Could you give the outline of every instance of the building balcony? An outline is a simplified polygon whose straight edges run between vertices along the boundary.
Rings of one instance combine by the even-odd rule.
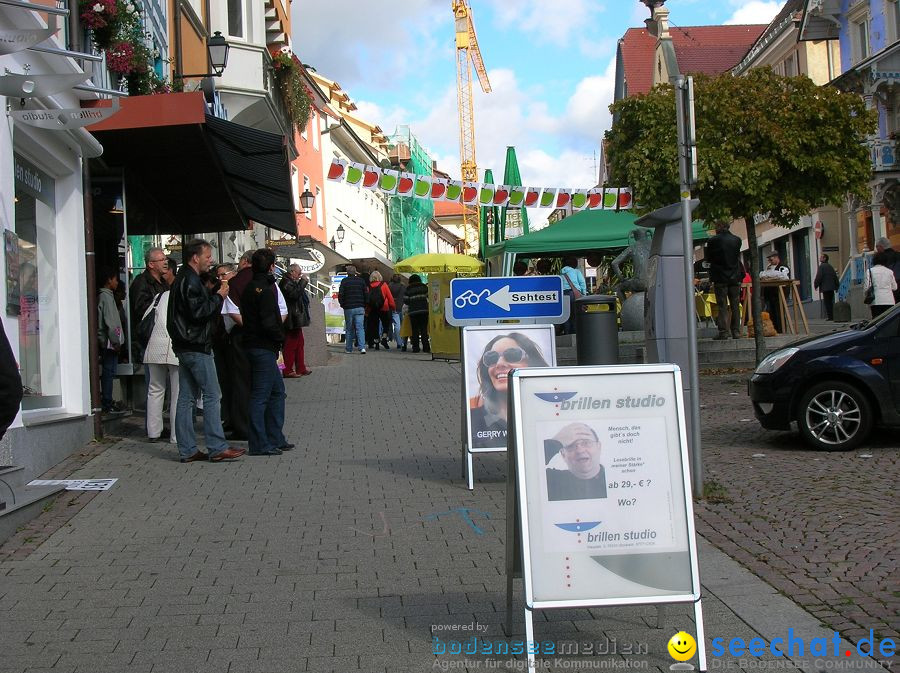
[[[895,171],[900,169],[900,163],[897,158],[897,141],[889,138],[879,138],[869,142],[870,154],[874,172]]]
[[[215,85],[223,105],[227,109],[230,120],[242,125],[282,135],[288,135],[292,137],[291,124],[275,79],[271,56],[266,47],[239,42],[230,42],[230,49],[227,66],[221,77],[216,79]]]

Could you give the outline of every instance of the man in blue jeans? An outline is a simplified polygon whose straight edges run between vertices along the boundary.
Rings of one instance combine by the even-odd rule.
[[[167,329],[172,340],[173,349],[179,361],[179,392],[174,422],[181,463],[208,460],[216,462],[238,458],[245,453],[244,449],[229,447],[225,439],[220,414],[221,393],[212,352],[212,339],[215,323],[221,311],[224,296],[228,294],[228,285],[225,281],[212,293],[200,279],[200,274],[207,272],[212,264],[212,249],[208,242],[195,238],[183,247],[183,264],[177,275],[170,291],[167,313]],[[193,420],[195,399],[203,395],[203,419],[207,453],[200,451],[197,446]]]
[[[277,356],[284,344],[285,332],[276,294],[274,277],[275,255],[271,250],[261,249],[254,252],[251,262],[253,277],[242,293],[240,308],[243,330],[243,346],[250,363],[251,373],[251,387],[249,405],[249,456],[276,456],[287,450],[293,449],[295,445],[288,443],[283,433],[286,394],[283,378],[277,363]]]
[[[368,286],[364,279],[358,274],[355,266],[349,264],[346,268],[347,277],[342,280],[339,289],[338,298],[340,306],[344,309],[345,323],[345,351],[352,354],[354,335],[361,355],[366,353],[365,328],[364,330],[365,313],[368,291]]]

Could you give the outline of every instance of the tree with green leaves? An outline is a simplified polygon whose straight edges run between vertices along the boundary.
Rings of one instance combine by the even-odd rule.
[[[698,160],[698,181],[692,195],[701,200],[697,215],[707,221],[745,219],[752,269],[758,269],[757,238],[754,215],[766,213],[773,224],[790,228],[822,202],[838,205],[850,195],[864,195],[872,170],[865,138],[876,129],[877,118],[858,95],[843,93],[832,87],[817,87],[808,77],[783,77],[764,67],[737,78],[727,73],[713,78],[701,75],[695,78],[695,108]],[[648,93],[621,100],[611,106],[616,121],[607,135],[611,184],[631,184],[640,209],[645,212],[680,201],[674,92],[672,85],[659,85]],[[757,275],[752,271],[752,314],[754,325],[761,325],[760,287]],[[759,362],[766,352],[763,331],[756,328],[756,357]]]

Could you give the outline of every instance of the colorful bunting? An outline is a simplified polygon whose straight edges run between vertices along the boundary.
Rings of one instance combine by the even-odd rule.
[[[396,194],[399,181],[399,171],[388,169],[383,169],[381,177],[378,186],[381,191],[391,195]]]
[[[587,189],[528,187],[510,185],[497,185],[478,182],[466,182],[379,168],[334,157],[327,171],[327,180],[332,181],[343,181],[352,185],[371,190],[379,190],[384,194],[442,201],[454,201],[470,206],[520,208],[524,207],[557,208],[571,207],[574,212],[591,209],[626,210],[634,207],[632,188],[608,188],[598,187]]]
[[[342,181],[345,177],[347,165],[347,161],[339,158],[334,158],[328,172],[327,179],[331,181]]]

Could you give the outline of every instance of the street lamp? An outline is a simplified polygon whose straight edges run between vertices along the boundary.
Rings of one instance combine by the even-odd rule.
[[[345,231],[342,225],[339,225],[335,233],[336,233],[337,241],[341,243],[344,239],[345,235]]]
[[[211,66],[212,72],[200,74],[183,74],[175,75],[175,79],[194,78],[221,77],[227,64],[230,47],[226,39],[219,31],[215,31],[213,36],[209,37],[207,41],[207,47],[209,62]]]
[[[314,206],[315,197],[313,193],[306,189],[300,196],[299,198],[301,206],[304,210],[309,210]]]

